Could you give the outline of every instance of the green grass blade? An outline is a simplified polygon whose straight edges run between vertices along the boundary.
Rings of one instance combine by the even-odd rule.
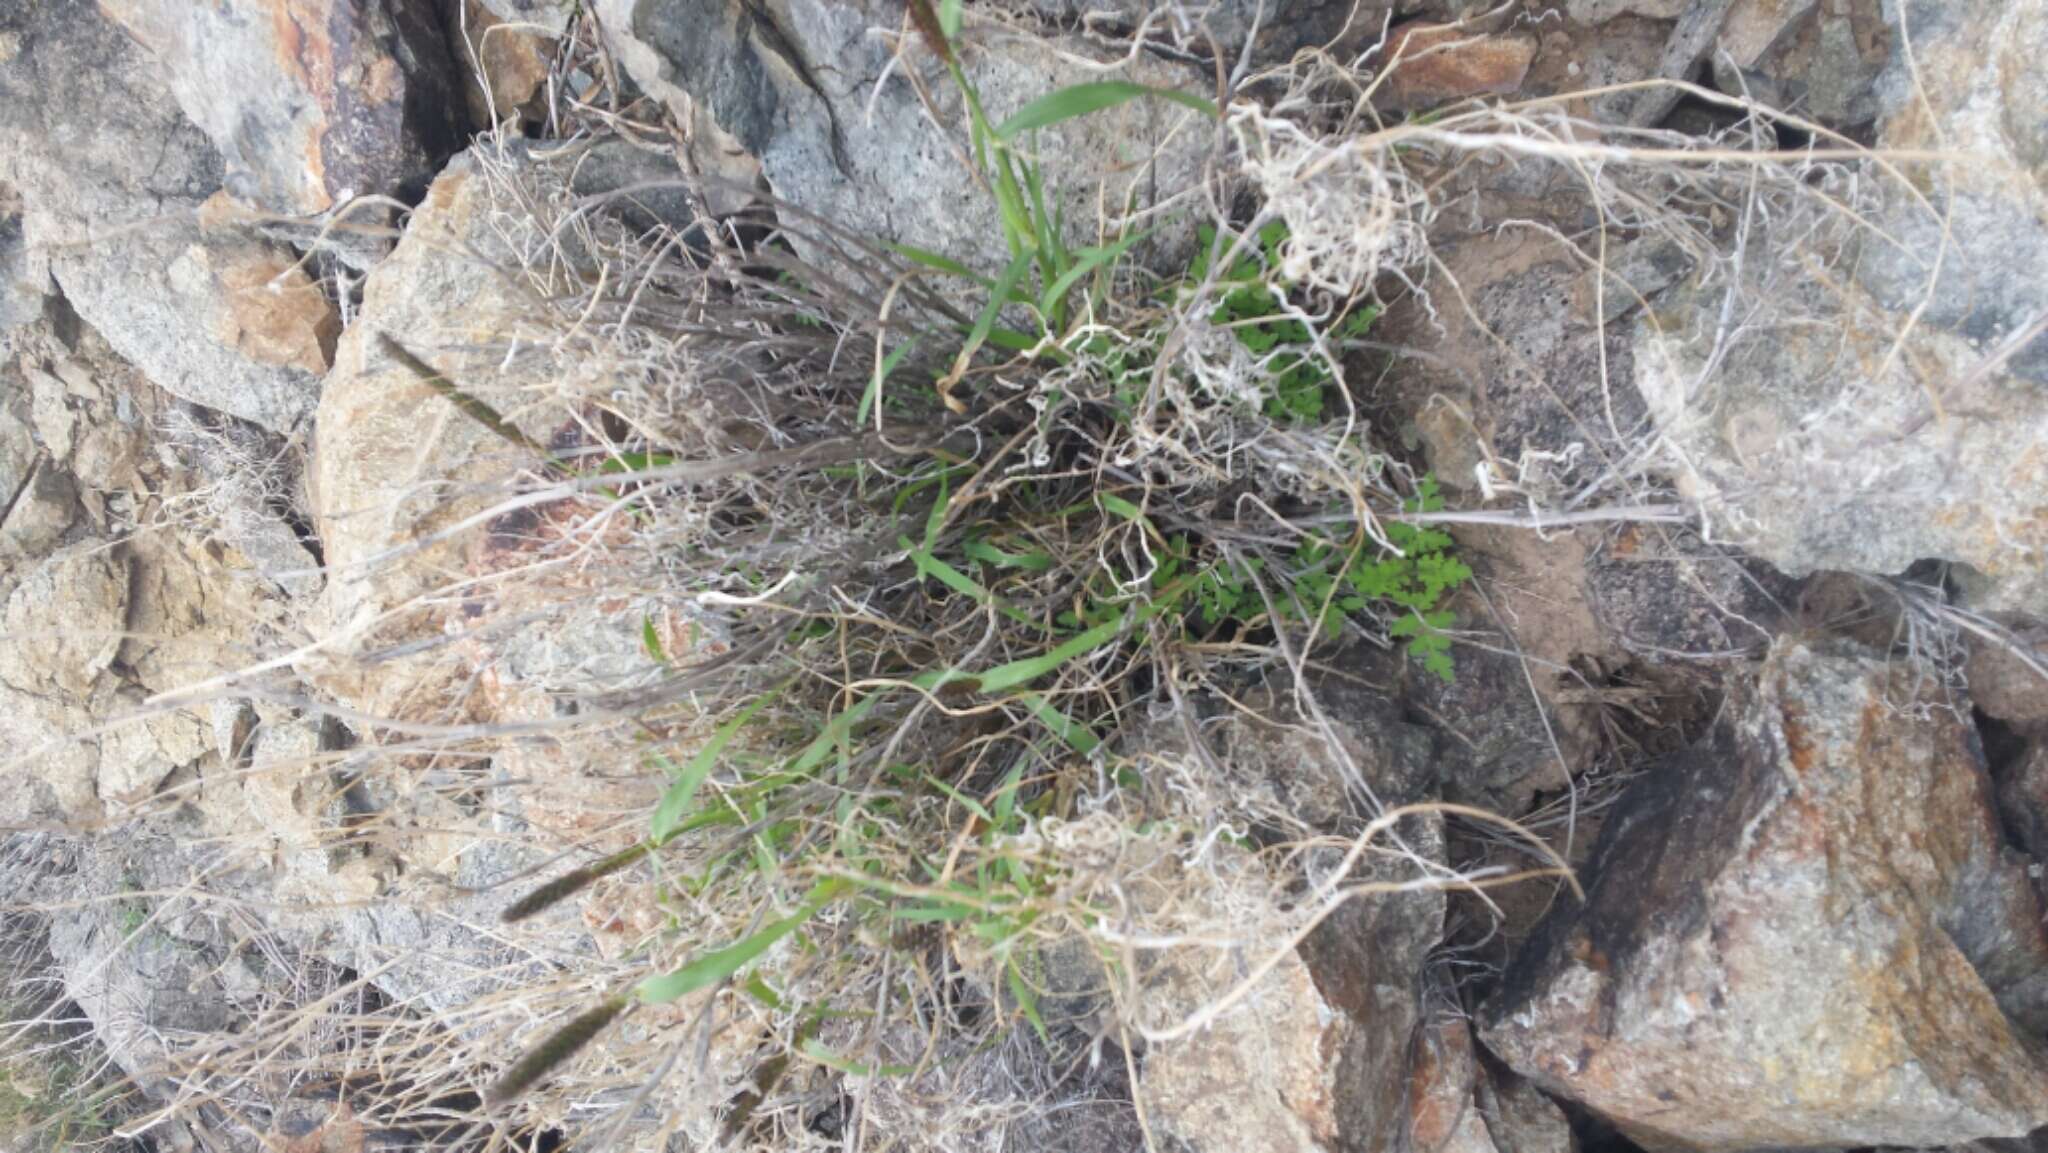
[[[799,778],[818,766],[858,723],[879,704],[884,694],[879,692],[866,697],[834,718],[787,767],[781,776]]]
[[[918,923],[946,923],[965,920],[974,915],[974,910],[967,906],[940,902],[892,910],[891,915],[892,919]]]
[[[1043,654],[1001,665],[980,675],[980,691],[989,694],[999,693],[1025,684],[1055,671],[1070,661],[1114,641],[1121,633],[1128,619],[1127,614],[1084,631]]]
[[[863,1077],[878,1074],[885,1077],[907,1077],[916,1071],[916,1066],[883,1064],[877,1068],[855,1062],[839,1056],[813,1037],[803,1041],[802,1052],[804,1057],[818,1064],[852,1076]]]
[[[698,789],[734,737],[780,690],[779,686],[764,693],[716,731],[711,740],[686,763],[660,799],[652,819],[651,838],[658,844],[664,843],[673,835],[688,812]]]
[[[1024,352],[1033,349],[1040,343],[1039,339],[1016,331],[998,326],[991,329],[988,335],[987,343],[994,347],[1014,352]],[[1050,350],[1057,359],[1062,359],[1058,349]]]
[[[1055,706],[1042,695],[1034,692],[1021,695],[1023,702],[1043,724],[1072,749],[1083,755],[1091,755],[1101,746],[1101,740],[1088,725],[1074,720]]]
[[[1124,519],[1143,525],[1150,523],[1138,506],[1124,498],[1105,492],[1097,495],[1105,510]]]
[[[772,946],[800,927],[849,887],[845,881],[827,880],[814,888],[801,908],[790,916],[774,922],[736,943],[706,954],[671,972],[644,980],[636,987],[635,994],[642,1003],[663,1004],[724,981],[764,954]]]
[[[1213,102],[1193,94],[1165,88],[1158,88],[1125,81],[1103,81],[1076,85],[1056,91],[1029,103],[995,129],[994,134],[998,140],[1009,141],[1022,133],[1116,106],[1142,96],[1151,96],[1181,104],[1213,118],[1219,114]]]
[[[1112,263],[1135,245],[1151,235],[1153,229],[1131,235],[1110,245],[1082,249],[1072,264],[1043,292],[1040,301],[1041,312],[1052,315],[1054,304],[1062,301],[1077,283],[1096,269]]]
[[[907,244],[884,242],[884,247],[916,264],[941,272],[969,280],[986,289],[993,287],[994,281],[977,273],[963,264],[939,253]]]
[[[964,374],[973,356],[987,340],[1003,307],[1012,291],[1028,269],[1035,255],[1028,251],[1015,256],[1005,268],[954,363],[950,378],[956,380]]]
[[[1024,553],[1009,553],[979,538],[964,542],[963,551],[968,558],[1002,568],[1014,568],[1034,572],[1049,572],[1054,566],[1053,557],[1039,549]]]
[[[1006,965],[1006,976],[1009,989],[1026,1018],[1044,1043],[1050,1044],[1049,1033],[1038,1008],[1036,996],[1023,976],[1013,956]]]

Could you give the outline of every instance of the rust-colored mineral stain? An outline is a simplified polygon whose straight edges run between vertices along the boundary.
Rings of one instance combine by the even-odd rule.
[[[1515,36],[1483,36],[1457,26],[1418,22],[1393,29],[1385,49],[1385,60],[1394,61],[1385,77],[1385,89],[1397,106],[1415,108],[1479,96],[1514,92],[1521,84],[1535,58],[1536,46],[1532,39]]]
[[[1790,702],[1780,704],[1780,720],[1786,743],[1788,758],[1794,770],[1803,775],[1812,771],[1816,761],[1816,745],[1805,724],[1803,714]]]

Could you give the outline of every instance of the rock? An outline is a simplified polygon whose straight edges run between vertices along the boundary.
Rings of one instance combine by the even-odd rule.
[[[128,621],[130,590],[129,560],[94,543],[49,558],[26,576],[9,597],[3,613],[5,644],[0,646],[0,682],[25,693],[63,693],[75,698],[88,697],[97,678],[111,665],[122,646]]]
[[[2008,272],[2042,267],[2048,247],[2048,130],[2039,111],[2048,104],[2048,79],[2026,64],[2048,49],[2048,4],[2033,0],[1959,8],[1920,1],[1906,5],[1912,21],[1913,70],[1896,50],[1877,86],[1883,115],[1876,144],[1882,148],[1944,150],[1971,157],[1968,164],[1943,166],[1928,192],[1935,212],[1923,208],[1912,190],[1885,188],[1885,209],[1873,224],[1896,237],[1896,244],[1868,243],[1857,271],[1858,283],[1897,315],[1925,306],[1918,323],[1968,341],[1971,362],[2001,350],[2000,342],[2019,335],[2048,308],[2048,277]],[[2012,350],[2006,366],[2012,377],[2032,385],[2048,384],[2048,341],[2039,334]],[[1980,395],[1945,395],[1946,408],[1999,411],[1993,386]],[[1945,237],[1952,246],[1930,290],[1929,261]]]
[[[28,483],[21,488],[0,524],[0,560],[19,561],[42,556],[55,547],[76,519],[78,512],[76,485],[69,473],[53,465],[36,470]]]
[[[1151,1045],[1141,1070],[1140,1088],[1153,1121],[1202,1153],[1393,1148],[1410,1125],[1411,1039],[1422,1020],[1422,969],[1443,931],[1444,896],[1426,889],[1343,903],[1241,1006],[1194,1036]],[[1246,823],[1263,836],[1292,842],[1307,825],[1338,840],[1357,835],[1362,795],[1345,783],[1351,771],[1283,702],[1265,698],[1251,706],[1286,723],[1262,725],[1230,709],[1197,724],[1226,778],[1210,784],[1216,795],[1189,799],[1206,817]],[[1435,788],[1434,743],[1424,731],[1400,722],[1398,709],[1381,696],[1333,679],[1317,688],[1346,757],[1367,787],[1386,807],[1427,798]],[[1256,958],[1193,949],[1160,951],[1147,981],[1144,1011],[1153,1027],[1182,1019],[1236,981]],[[1214,873],[1231,879],[1216,898],[1225,908],[1256,908],[1258,886],[1278,883],[1253,861],[1230,855]],[[1181,724],[1155,720],[1131,745],[1169,763],[1195,756]],[[1402,822],[1395,830],[1410,850],[1427,860],[1443,859],[1442,822],[1428,816]],[[1412,877],[1412,866],[1390,860],[1362,866],[1353,878],[1366,882]],[[1342,850],[1317,848],[1306,866],[1311,877],[1335,865]],[[1245,939],[1271,940],[1277,928]]]
[[[1711,375],[1705,371],[1721,294],[1688,287],[1675,293],[1661,332],[1649,321],[1638,328],[1637,382],[1659,427],[1685,458],[1676,468],[1681,491],[1704,507],[1717,532],[1793,576],[1832,568],[1879,574],[1902,572],[1922,558],[1945,558],[1971,567],[1960,579],[1966,604],[1991,611],[2040,605],[2048,590],[2048,410],[2034,403],[2036,386],[1994,373],[1967,402],[1951,397],[1946,418],[1927,419],[1927,388],[1968,377],[1981,358],[1962,338],[1925,327],[1907,343],[1910,352],[1877,377],[1859,367],[1882,365],[1893,335],[1860,322],[1829,338],[1809,324],[1744,336],[1730,344]],[[1843,286],[1792,288],[1787,314],[1830,314]],[[1866,296],[1851,300],[1863,316],[1880,307]]]
[[[1586,764],[1587,744],[1578,726],[1558,715],[1546,726],[1544,713],[1559,690],[1559,676],[1545,664],[1525,668],[1516,657],[1475,648],[1457,653],[1456,677],[1448,683],[1432,675],[1408,677],[1403,698],[1428,717],[1442,718],[1439,761],[1445,799],[1515,816],[1529,811],[1537,795],[1565,790],[1573,774]]]
[[[619,137],[591,143],[580,151],[571,176],[571,191],[582,198],[602,198],[602,209],[616,214],[641,233],[663,226],[683,233],[696,222],[696,215],[680,182],[680,174],[672,152],[651,152]]]
[[[2048,863],[2048,744],[2033,742],[2009,764],[2000,766],[1997,773],[1998,805],[2003,823],[2038,868],[2043,863]],[[2036,877],[2037,889],[2048,890],[2048,877]]]
[[[1305,48],[1349,49],[1354,53],[1377,39],[1391,16],[1424,12],[1441,17],[1443,5],[1413,0],[1364,0],[1353,5],[1329,0],[1298,0],[1282,6],[1258,0],[1213,0],[1183,5],[1171,10],[1156,10],[1142,0],[1033,0],[1032,8],[1060,26],[1076,26],[1105,39],[1132,33],[1150,14],[1155,16],[1149,35],[1206,57],[1215,48],[1226,60],[1237,61],[1257,27],[1249,58],[1256,64],[1282,64]]]
[[[110,703],[112,687],[98,684],[121,647],[130,597],[127,560],[94,543],[47,558],[24,575],[0,611],[0,748],[7,750],[0,764],[0,819],[12,823],[89,814],[96,804],[102,760],[99,738],[79,739],[76,733],[90,724],[94,704]]]
[[[239,294],[297,258],[272,244],[232,234],[207,233],[196,223],[199,204],[221,187],[222,161],[202,133],[178,114],[143,51],[85,0],[36,0],[0,11],[0,33],[21,46],[0,64],[0,180],[22,193],[28,242],[49,253],[50,269],[72,308],[153,381],[178,396],[283,432],[294,428],[311,409],[318,380],[304,354],[332,324],[332,315],[298,290],[280,312],[272,301]],[[218,5],[190,7],[195,14],[216,12]]]
[[[1677,19],[1692,4],[1692,0],[1568,0],[1564,10],[1572,20],[1584,24],[1600,24],[1620,16],[1629,15],[1665,20]]]
[[[61,862],[26,895],[43,903],[76,905],[74,913],[49,920],[48,946],[69,997],[92,1023],[95,1037],[122,1072],[144,1091],[174,1091],[180,1063],[192,1060],[194,1039],[225,1036],[246,1025],[259,1009],[304,991],[303,981],[318,975],[269,934],[252,913],[227,914],[223,902],[247,901],[264,893],[261,875],[223,863],[216,845],[210,857],[181,840],[196,830],[173,825],[158,829],[128,828],[122,835],[60,846],[49,854]],[[198,876],[205,876],[209,900],[187,897]],[[218,1148],[259,1148],[253,1143]]]
[[[500,372],[493,354],[450,356],[439,348],[499,348],[523,335],[542,335],[518,286],[484,261],[513,259],[488,220],[493,196],[473,159],[459,158],[436,180],[394,252],[368,277],[358,321],[344,334],[321,396],[309,478],[318,533],[330,574],[314,625],[333,657],[320,675],[332,690],[374,715],[394,715],[400,700],[421,687],[397,670],[432,666],[446,654],[396,664],[378,675],[380,690],[343,685],[354,656],[377,646],[415,639],[441,627],[422,612],[379,621],[461,569],[482,545],[479,532],[386,562],[377,559],[485,508],[485,484],[529,463],[531,456],[499,439],[382,350],[377,337],[388,332],[503,414],[531,407],[520,388],[543,378],[535,371]],[[544,440],[551,430],[535,423],[526,434]]]
[[[2015,648],[2024,650],[2034,666],[2048,669],[2048,626],[2020,627],[2010,631],[2010,645],[1972,636],[1963,672],[1974,704],[1980,711],[2035,739],[2048,738],[2048,678],[2024,661]]]
[[[1843,129],[1868,123],[1878,112],[1872,85],[1888,61],[1892,35],[1878,0],[1856,0],[1852,3],[1819,5],[1816,0],[1739,0],[1730,10],[1712,60],[1716,85],[1731,94],[1746,94],[1770,106],[1794,110],[1800,115]]]
[[[1337,1148],[1348,1117],[1342,1103],[1337,1054],[1348,1049],[1354,1023],[1323,999],[1300,956],[1292,954],[1239,1005],[1194,1040],[1152,1046],[1141,1071],[1140,1090],[1153,1123],[1204,1153],[1304,1153]],[[1187,1013],[1229,988],[1239,974],[1229,960],[1221,957],[1213,970],[1195,966],[1169,965],[1146,989],[1154,1003],[1170,1003]]]
[[[899,12],[849,0],[779,0],[762,6],[717,0],[603,0],[594,7],[610,47],[632,79],[686,122],[693,99],[759,163],[775,196],[866,240],[910,243],[994,272],[1009,261],[995,204],[962,161],[965,116],[959,96],[936,58],[921,45],[908,47],[893,75],[875,92],[876,81],[890,68],[891,48],[870,29],[898,24]],[[1198,113],[1170,102],[1141,98],[1040,132],[1049,195],[1057,194],[1074,235],[1093,237],[1102,203],[1114,214],[1144,212],[1156,190],[1193,188],[1212,135]],[[1004,33],[1000,25],[970,18],[956,47],[990,117],[999,122],[1036,98],[1075,83],[1118,79],[1206,94],[1214,83],[1209,72],[1140,55],[1129,67],[1106,71],[1076,61],[1090,53],[1081,41]],[[901,69],[915,69],[937,106],[937,129]],[[804,252],[825,253],[797,232],[794,238]],[[711,171],[718,157],[698,161]]]
[[[342,329],[338,313],[297,261],[289,260],[283,252],[256,249],[230,253],[230,262],[215,265],[213,254],[187,251],[195,266],[191,271],[214,280],[225,304],[220,333],[223,342],[258,364],[293,367],[318,375],[330,368],[333,347]]]
[[[2033,1039],[2048,1021],[2048,947],[2025,869],[2002,845],[1980,746],[1966,719],[1951,711],[1931,670],[1850,645],[1787,638],[1774,649],[1752,685],[1735,686],[1712,738],[1635,784],[1609,816],[1588,870],[1588,903],[1557,908],[1514,962],[1483,1018],[1487,1047],[1547,1091],[1585,1103],[1652,1148],[1743,1151],[1766,1146],[1916,1145],[2024,1133],[2048,1119],[2048,1081]]]
[[[40,317],[45,306],[48,278],[46,262],[39,260],[30,252],[18,203],[10,206],[0,198],[0,335]]]
[[[483,8],[500,21],[536,25],[541,32],[550,37],[557,38],[566,33],[580,0],[480,0]]]
[[[265,275],[292,262],[290,251],[262,242],[205,239],[179,228],[139,232],[87,257],[62,257],[55,266],[68,299],[117,349],[169,393],[282,433],[296,428],[317,396],[317,374],[338,322],[332,306],[298,274],[299,287],[287,296],[271,296]]]
[[[1410,1119],[1405,1148],[1443,1153],[1576,1153],[1577,1145],[1568,1122],[1557,1105],[1523,1079],[1482,1059],[1473,1040],[1470,1022],[1460,1017],[1444,1017],[1432,1021],[1419,1033],[1410,1091]]]
[[[235,198],[275,211],[298,214],[321,213],[352,194],[418,195],[439,164],[461,144],[461,96],[452,88],[451,56],[431,4],[348,0],[234,0],[196,5],[180,0],[100,0],[99,8],[149,53],[186,118],[204,132],[225,161],[224,185]]]
[[[1482,34],[1456,26],[1415,22],[1398,26],[1389,35],[1383,53],[1387,62],[1383,106],[1392,110],[1421,109],[1474,97],[1512,93],[1519,89],[1535,57],[1538,43],[1532,35]]]
[[[2048,600],[2048,411],[2038,400],[2048,376],[2048,340],[2029,328],[2048,307],[2048,278],[2008,270],[2048,267],[2048,150],[2034,146],[2026,128],[2044,102],[2037,71],[2020,63],[2048,50],[2048,5],[2023,3],[1967,7],[1912,5],[1919,89],[1896,54],[1877,90],[1884,110],[1877,141],[1880,148],[1949,150],[1971,162],[1943,167],[1925,192],[1881,180],[1881,201],[1869,208],[1873,226],[1833,241],[1801,233],[1802,250],[1855,270],[1854,277],[1818,279],[1794,267],[1775,286],[1762,281],[1788,254],[1763,251],[1747,263],[1751,301],[1767,301],[1767,319],[1735,333],[1706,373],[1726,293],[1687,286],[1637,328],[1637,381],[1657,423],[1686,462],[1676,466],[1683,487],[1708,510],[1721,534],[1793,575],[1821,569],[1894,574],[1927,557],[1959,562],[1964,603],[1984,611],[2037,609]]]
[[[1460,1018],[1433,1022],[1420,1037],[1410,1091],[1410,1128],[1407,1136],[1412,1148],[1451,1153],[1500,1153],[1489,1131],[1488,1122],[1476,1099],[1481,1072],[1475,1053],[1469,1023]]]
[[[1579,1142],[1561,1108],[1526,1079],[1495,1063],[1484,1052],[1480,1053],[1482,1072],[1477,1085],[1477,1100],[1489,1137],[1498,1153],[1578,1153]]]
[[[464,75],[462,94],[471,124],[482,130],[535,111],[536,98],[543,95],[556,42],[554,37],[537,30],[532,20],[498,15],[487,0],[453,0],[448,6],[448,36]]]

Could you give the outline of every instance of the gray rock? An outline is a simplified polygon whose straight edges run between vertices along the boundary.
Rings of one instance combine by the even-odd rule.
[[[5,642],[0,645],[0,682],[29,693],[61,693],[80,700],[90,694],[95,680],[112,664],[122,645],[127,624],[131,579],[128,559],[93,542],[47,559],[30,572],[8,598],[3,615]]]
[[[1742,0],[1731,11],[1712,60],[1716,85],[1724,91],[1748,95],[1762,102],[1844,130],[1869,123],[1879,111],[1873,84],[1887,64],[1893,34],[1880,4],[1871,0],[1845,5],[1819,5],[1816,0]]]
[[[1492,1142],[1499,1153],[1578,1153],[1579,1143],[1560,1107],[1527,1080],[1481,1055],[1482,1074],[1477,1081],[1477,1103]]]
[[[305,348],[318,346],[320,329],[332,323],[332,309],[302,282],[284,284],[283,312],[270,284],[296,257],[256,240],[204,232],[197,221],[200,203],[222,186],[222,162],[202,133],[179,115],[142,50],[85,0],[35,0],[0,11],[0,32],[19,48],[0,62],[0,179],[23,194],[27,239],[49,253],[52,272],[74,310],[156,383],[178,396],[282,431],[294,428],[312,408],[318,373],[305,367]]]
[[[1932,172],[1924,192],[1883,179],[1873,229],[1834,241],[1801,239],[1801,251],[1825,250],[1854,275],[1821,282],[1767,243],[1753,250],[1742,286],[1761,307],[1731,333],[1722,333],[1723,290],[1679,289],[1659,316],[1644,318],[1636,340],[1637,383],[1678,457],[1681,482],[1715,522],[1717,532],[1792,574],[1827,568],[1893,574],[1926,557],[1968,565],[1958,579],[1973,608],[2038,610],[2048,599],[2048,476],[2043,453],[2048,440],[2048,339],[2033,326],[2048,308],[2048,157],[2029,132],[2048,96],[2031,61],[2048,50],[2048,4],[2021,0],[2007,5],[1913,6],[1919,89],[1896,58],[1877,91],[1885,104],[1877,143],[1883,148],[1944,150],[1970,159]]]
[[[432,4],[381,2],[377,0],[314,0],[282,16],[273,3],[249,0],[194,4],[181,0],[101,0],[100,9],[146,50],[186,118],[203,131],[224,160],[224,186],[237,200],[296,215],[322,212],[350,194],[417,195],[443,160],[461,145],[463,116],[451,54]]]
[[[371,673],[353,665],[355,652],[440,631],[440,620],[418,611],[384,622],[376,637],[355,637],[359,623],[396,608],[473,564],[485,543],[477,533],[374,565],[363,562],[447,526],[488,505],[490,485],[528,462],[383,351],[377,337],[390,333],[500,412],[524,414],[527,435],[545,442],[554,410],[520,391],[544,383],[553,362],[531,356],[505,369],[504,343],[544,333],[520,287],[486,261],[517,259],[493,227],[497,192],[476,157],[465,154],[443,172],[413,215],[404,238],[366,282],[360,316],[343,337],[320,399],[310,479],[316,529],[331,571],[313,624],[339,658],[320,677],[324,688],[361,709],[380,713],[424,692],[419,676],[429,667],[448,677],[445,654],[384,662]],[[422,486],[458,495],[421,499]]]
[[[1483,1019],[1487,1047],[1549,1092],[1584,1102],[1651,1147],[1733,1151],[1777,1146],[1928,1145],[1949,1140],[2020,1136],[2048,1119],[2048,1079],[2033,1040],[2048,1021],[2048,942],[2024,866],[2002,845],[1980,745],[1961,705],[1943,694],[1934,671],[1853,646],[1786,639],[1771,653],[1752,686],[1737,686],[1711,739],[1635,784],[1609,817],[1588,870],[1588,903],[1556,908],[1513,963]]]
[[[624,219],[629,224],[642,232],[663,226],[680,232],[689,228],[697,219],[681,182],[681,175],[672,153],[651,152],[617,137],[592,143],[574,159],[570,190]]]
[[[0,400],[0,509],[9,508],[36,469],[37,445],[24,413],[16,414],[15,405]]]
[[[2048,739],[2048,679],[2030,665],[2048,667],[2048,625],[2021,625],[2007,633],[2008,644],[1973,636],[1964,671],[1973,702],[1980,711],[2031,737]]]
[[[1958,336],[1923,325],[1907,343],[1908,352],[1882,371],[1894,334],[1861,316],[1840,329],[1836,292],[1811,283],[1777,289],[1773,317],[1735,335],[1717,361],[1712,351],[1723,292],[1683,288],[1674,294],[1660,324],[1647,319],[1638,329],[1636,382],[1675,453],[1680,490],[1704,509],[1716,532],[1793,576],[1828,569],[1897,574],[1925,557],[1958,561],[1974,570],[1963,589],[1973,608],[2022,610],[2048,603],[2048,523],[2038,515],[2048,497],[2040,447],[2048,438],[2048,407],[2040,403],[2038,385],[1993,371],[1966,397],[1949,397],[1939,419],[1926,408],[1928,389],[1967,378],[1984,355]],[[1862,296],[1851,307],[1876,310],[1878,302]]]
[[[1943,166],[1927,190],[1932,214],[1906,189],[1886,187],[1887,205],[1874,223],[1898,242],[1865,244],[1857,271],[1858,283],[1897,315],[1924,306],[1918,322],[1964,339],[1977,357],[1989,354],[2048,310],[2048,180],[2048,79],[2031,64],[2048,52],[2048,2],[2028,0],[1964,7],[1916,2],[1906,5],[1913,23],[1914,71],[1896,51],[1877,87],[1884,115],[1877,143],[1882,148],[1942,150],[1969,156],[1968,163]],[[2013,376],[2032,385],[2048,385],[2048,336],[2037,332],[2007,363]],[[1934,277],[1933,260],[1945,242],[1951,246]],[[1980,398],[1952,397],[1952,405]]]
[[[76,483],[68,472],[48,463],[34,472],[28,482],[20,488],[11,505],[0,519],[0,561],[15,561],[42,556],[55,546],[74,522],[79,512]]]
[[[570,21],[578,6],[578,0],[481,0],[482,5],[501,21],[537,24],[550,36],[558,37],[566,31]]]
[[[40,317],[44,308],[48,281],[47,271],[29,250],[20,212],[0,213],[0,334]]]
[[[938,61],[920,46],[906,49],[902,64],[874,91],[890,61],[891,47],[875,30],[896,31],[900,9],[861,0],[778,0],[761,6],[723,0],[604,0],[594,6],[612,49],[633,80],[684,118],[693,99],[760,165],[776,197],[861,239],[910,243],[994,271],[1009,261],[996,207],[963,162],[966,137],[963,104]],[[1143,213],[1163,191],[1193,188],[1213,134],[1198,114],[1172,103],[1142,98],[1047,130],[1038,139],[1049,197],[1057,196],[1074,239],[1093,243],[1099,203]],[[1203,70],[1141,56],[1131,67],[1107,72],[1083,67],[1070,57],[1089,51],[1081,41],[1050,41],[970,20],[958,49],[989,116],[999,122],[1032,100],[1074,83],[1121,78],[1203,94],[1214,85]],[[914,69],[937,106],[936,127],[902,70]]]

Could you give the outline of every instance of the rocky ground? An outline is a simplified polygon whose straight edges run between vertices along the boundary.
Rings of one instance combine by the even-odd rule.
[[[1288,285],[1386,305],[1339,353],[1343,388],[1385,459],[1440,484],[1456,554],[1475,574],[1453,600],[1455,676],[1440,678],[1363,628],[1301,660],[1269,626],[1125,691],[1123,725],[1045,795],[1085,794],[1125,770],[1148,782],[1148,819],[1112,836],[1085,802],[1017,834],[1068,863],[1061,892],[1149,928],[1044,937],[1024,992],[984,987],[976,1044],[890,1028],[868,1000],[791,1026],[777,999],[733,985],[629,1014],[540,1096],[486,1100],[486,1086],[550,1028],[686,947],[669,875],[636,863],[514,926],[499,913],[537,881],[637,841],[670,776],[641,760],[651,734],[754,650],[725,609],[773,598],[773,574],[703,592],[668,541],[733,525],[680,506],[616,513],[621,482],[560,462],[634,437],[642,469],[788,450],[728,422],[771,340],[700,356],[715,327],[660,287],[662,262],[736,260],[706,222],[780,220],[790,234],[746,256],[866,304],[918,297],[916,278],[859,280],[890,243],[934,251],[993,279],[1011,257],[939,59],[895,0],[0,0],[0,873],[9,981],[0,1136],[24,1150],[819,1149],[1501,1153],[2048,1148],[2048,57],[2044,0],[1321,0],[968,4],[954,44],[992,114],[1100,77],[1210,94],[1228,72],[1240,110],[1192,130],[1167,101],[1124,102],[1043,133],[1067,223],[1161,210],[1134,258],[1163,275],[1188,267],[1190,197],[1286,221]],[[849,934],[838,948],[953,957],[974,986],[973,946]],[[821,358],[870,355],[867,332],[804,345]],[[1211,828],[1194,849],[1152,827]]]

